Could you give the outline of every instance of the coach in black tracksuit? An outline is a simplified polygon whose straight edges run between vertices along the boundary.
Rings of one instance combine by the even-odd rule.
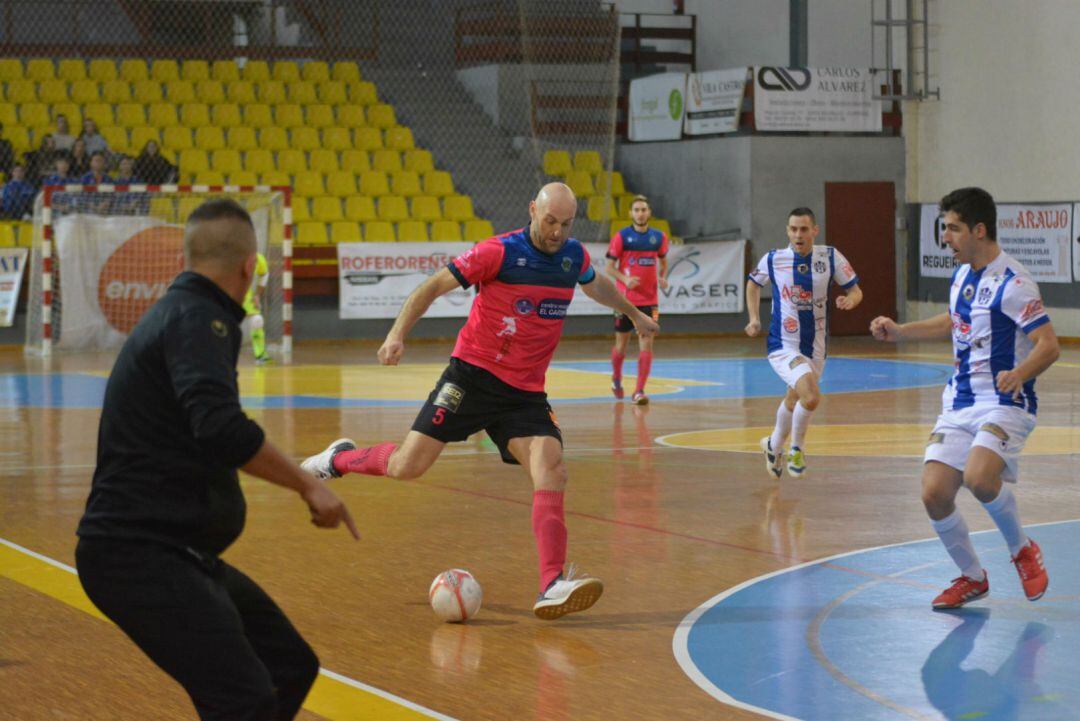
[[[118,356],[107,385],[99,432],[97,464],[86,511],[79,525],[76,558],[80,581],[92,602],[189,693],[201,718],[228,721],[293,719],[318,673],[318,658],[274,602],[253,581],[218,557],[242,533],[246,504],[238,481],[237,468],[298,492],[308,505],[315,525],[334,528],[342,521],[358,537],[347,509],[326,486],[302,470],[267,441],[261,428],[241,411],[235,373],[245,312],[240,304],[255,271],[255,233],[248,213],[232,200],[212,200],[191,214],[184,236],[185,270],[139,322]]]

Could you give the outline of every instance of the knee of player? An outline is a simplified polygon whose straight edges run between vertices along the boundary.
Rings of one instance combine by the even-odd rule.
[[[561,491],[565,489],[568,481],[568,471],[561,459],[539,469],[536,473],[535,486],[541,490],[552,490]]]
[[[815,389],[804,394],[800,397],[799,402],[805,409],[812,411],[816,410],[821,400],[821,393]]]
[[[964,484],[978,500],[985,503],[994,500],[1000,491],[1001,480],[997,477],[988,475],[984,472],[965,470],[964,475]]]
[[[948,490],[940,487],[924,484],[922,490],[922,501],[925,508],[930,515],[935,518],[941,518],[949,514],[954,504],[955,494]]]
[[[392,478],[399,480],[413,480],[419,477],[427,470],[428,466],[406,455],[399,450],[390,456],[387,466],[387,475]]]

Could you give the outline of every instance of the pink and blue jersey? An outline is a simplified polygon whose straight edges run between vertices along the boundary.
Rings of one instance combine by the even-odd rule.
[[[616,262],[616,267],[620,272],[640,279],[639,285],[635,288],[627,289],[623,283],[617,281],[618,288],[634,306],[658,306],[658,269],[659,259],[668,255],[669,243],[666,233],[650,228],[643,232],[637,232],[633,226],[627,226],[612,237],[606,256]]]
[[[459,334],[452,356],[486,370],[513,387],[532,392],[544,391],[546,372],[560,338],[563,323],[577,283],[586,284],[596,279],[589,255],[580,242],[571,237],[555,255],[544,254],[531,243],[528,227],[483,241],[449,263],[447,267],[463,287],[478,285],[478,292],[465,325]]]

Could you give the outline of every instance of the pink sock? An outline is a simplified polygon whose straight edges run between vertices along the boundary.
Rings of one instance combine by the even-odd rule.
[[[617,349],[612,348],[611,358],[613,370],[613,381],[621,383],[623,363],[626,355],[618,353]]]
[[[540,490],[534,492],[532,512],[532,524],[538,550],[541,593],[562,573],[566,558],[567,540],[567,529],[565,524],[563,503],[564,495],[563,491],[550,491]]]
[[[643,392],[650,372],[653,356],[652,351],[642,351],[639,355],[638,362],[637,383],[635,393]]]
[[[334,458],[333,462],[334,470],[341,475],[349,473],[358,473],[373,476],[383,476],[387,475],[388,462],[391,455],[398,446],[394,443],[384,442],[371,447],[340,452]]]

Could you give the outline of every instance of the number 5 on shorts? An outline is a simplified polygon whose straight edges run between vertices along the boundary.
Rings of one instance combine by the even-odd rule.
[[[441,425],[445,418],[446,409],[442,407],[437,407],[434,412],[432,422],[436,425]]]

